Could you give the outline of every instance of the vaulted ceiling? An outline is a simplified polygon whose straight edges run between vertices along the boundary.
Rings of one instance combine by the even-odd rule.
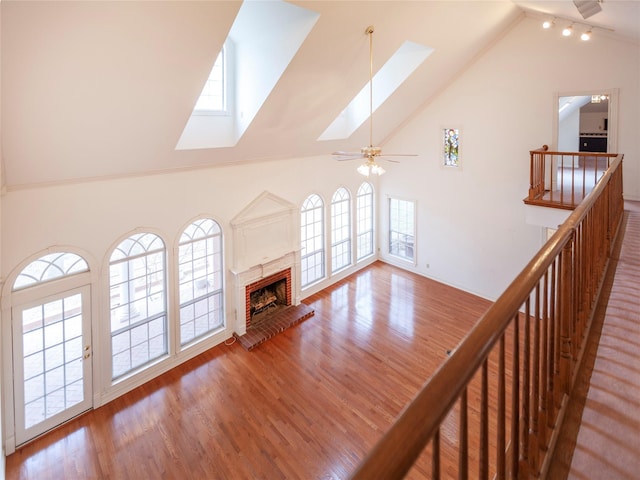
[[[2,26],[2,140],[5,183],[9,188],[70,180],[136,174],[282,158],[302,158],[326,154],[339,149],[353,150],[369,143],[369,127],[366,123],[345,140],[317,141],[319,136],[369,80],[369,55],[365,27],[375,25],[374,72],[407,40],[435,49],[432,55],[374,112],[374,144],[383,144],[415,111],[435,97],[480,54],[526,16],[557,11],[580,18],[578,11],[565,11],[569,2],[497,1],[290,1],[320,16],[238,143],[234,147],[181,150],[175,148],[209,72],[242,3],[235,1],[113,2],[4,1],[0,2]],[[620,33],[637,42],[639,29],[620,24]],[[637,3],[630,18],[640,18]],[[607,1],[600,15],[615,3]]]

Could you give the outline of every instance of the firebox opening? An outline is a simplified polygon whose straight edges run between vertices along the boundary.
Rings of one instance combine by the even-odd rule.
[[[287,294],[287,284],[286,277],[255,291],[250,294],[250,308],[251,324],[255,326],[272,314],[277,312],[288,305]]]

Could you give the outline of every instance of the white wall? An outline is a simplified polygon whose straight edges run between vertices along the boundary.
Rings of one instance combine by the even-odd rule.
[[[604,130],[604,119],[608,117],[607,112],[594,112],[590,113],[582,113],[580,116],[580,133],[606,133],[606,130]]]
[[[392,165],[381,181],[381,193],[417,200],[417,265],[410,267],[417,272],[494,300],[514,278],[541,245],[544,234],[541,228],[526,225],[523,199],[527,194],[529,182],[529,151],[552,142],[554,117],[558,113],[553,94],[565,92],[597,91],[620,88],[618,151],[625,154],[624,175],[624,193],[628,199],[640,199],[640,119],[640,50],[638,46],[595,35],[591,44],[586,45],[577,39],[566,39],[542,30],[537,20],[526,18],[421,111],[382,150],[420,153],[418,158],[404,160],[400,166]],[[443,127],[461,128],[460,157],[463,166],[458,170],[441,168],[442,132]]]
[[[557,151],[566,152],[575,152],[579,151],[580,131],[580,114],[579,109],[575,109],[568,115],[558,123],[558,134]]]

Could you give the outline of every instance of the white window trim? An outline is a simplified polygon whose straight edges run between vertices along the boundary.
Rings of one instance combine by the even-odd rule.
[[[227,39],[218,55],[222,54],[223,82],[223,102],[224,106],[222,110],[204,109],[198,109],[194,107],[192,114],[194,116],[232,116],[234,111],[235,104],[234,100],[235,96],[235,92],[234,57],[235,51],[232,40]],[[216,55],[216,62],[218,57]]]
[[[387,223],[386,234],[386,240],[385,253],[394,259],[416,266],[417,262],[417,201],[414,199],[409,199],[391,195],[387,195],[386,206]],[[392,200],[396,200],[413,203],[414,207],[413,214],[413,224],[414,228],[413,235],[414,240],[413,251],[413,258],[408,258],[391,253],[390,245],[391,223],[390,207]]]

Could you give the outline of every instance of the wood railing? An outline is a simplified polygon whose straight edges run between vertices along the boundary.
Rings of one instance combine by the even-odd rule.
[[[580,152],[561,152],[549,151],[545,144],[542,148],[530,151],[530,184],[528,197],[524,199],[524,203],[558,208],[573,209],[582,202],[586,195],[590,193],[617,155],[612,153]]]
[[[623,213],[622,182],[622,155],[614,160],[593,190],[535,256],[428,381],[354,473],[352,479],[401,479],[413,468],[423,477],[439,479],[442,475],[464,479],[545,478],[567,403],[567,399],[575,378],[615,237],[617,236]],[[447,472],[440,472],[443,464],[448,466]]]

